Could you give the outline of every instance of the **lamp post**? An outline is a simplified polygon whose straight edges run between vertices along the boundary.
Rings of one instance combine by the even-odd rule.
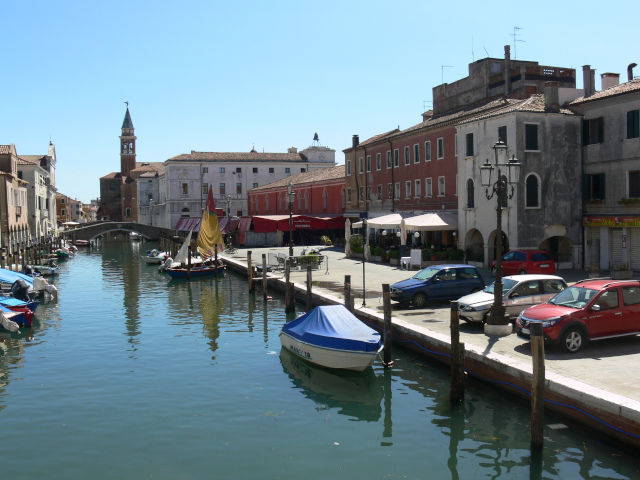
[[[292,232],[293,228],[292,213],[293,203],[295,195],[293,181],[292,183],[291,179],[288,185],[287,194],[286,192],[289,208],[289,216],[290,214],[289,223],[289,256],[292,257],[293,255],[293,243]]]
[[[506,315],[503,300],[502,261],[502,216],[503,202],[506,198],[511,199],[515,192],[514,185],[518,183],[521,164],[513,157],[507,162],[507,147],[500,139],[493,147],[495,160],[494,164],[490,164],[488,159],[480,168],[481,176],[481,183],[485,190],[487,200],[491,200],[495,195],[497,199],[497,222],[496,233],[498,237],[497,243],[495,280],[494,287],[494,300],[489,317],[484,329],[486,335],[509,335],[512,330],[509,319]],[[491,182],[494,169],[496,173],[495,181]]]
[[[366,307],[366,283],[365,266],[367,254],[367,234],[368,236],[367,218],[363,218],[363,264],[362,262],[363,268],[363,298],[362,307]]]
[[[227,244],[231,246],[231,239],[230,241],[231,236],[230,217],[230,213],[231,195],[227,195],[226,197],[227,211],[227,221],[228,219],[227,226],[227,232],[228,230],[227,239]]]

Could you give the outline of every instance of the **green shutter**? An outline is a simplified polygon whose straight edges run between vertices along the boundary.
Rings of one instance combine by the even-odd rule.
[[[635,138],[633,136],[633,129],[634,121],[633,123],[634,117],[634,111],[628,111],[627,114],[627,139]]]

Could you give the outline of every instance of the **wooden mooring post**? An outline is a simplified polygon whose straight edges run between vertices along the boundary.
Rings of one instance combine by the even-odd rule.
[[[268,297],[267,292],[268,283],[267,270],[267,258],[266,254],[262,254],[262,281],[263,299],[266,301]]]
[[[290,258],[285,258],[285,279],[286,277],[285,286],[285,312],[295,311],[295,304],[293,284],[290,281]]]
[[[354,308],[354,304],[351,295],[351,275],[345,275],[344,288],[344,296],[345,298],[344,305],[349,311],[353,313]]]
[[[251,255],[252,257],[252,251],[248,251],[247,254],[247,271],[249,287],[249,292],[253,292],[255,288],[253,280],[253,269]]]
[[[452,402],[459,402],[464,396],[464,343],[461,343],[459,338],[460,332],[458,302],[453,300],[451,304],[450,329],[451,333],[451,386],[450,397]]]
[[[533,368],[532,391],[531,416],[531,446],[532,450],[541,449],[543,445],[544,405],[545,381],[545,359],[543,333],[543,328],[541,323],[532,323],[530,325],[530,338],[532,353]]]
[[[312,305],[313,301],[312,296],[312,267],[309,263],[307,266],[307,288],[306,292],[307,300],[307,311],[309,311],[313,308]]]
[[[191,255],[192,249],[191,251],[191,246],[188,247],[187,264],[187,279],[190,279],[191,271]]]
[[[392,354],[392,330],[391,311],[390,288],[390,284],[382,284],[383,296],[383,310],[384,314],[383,341],[384,348],[383,351],[383,364],[385,368],[391,367],[393,365]]]

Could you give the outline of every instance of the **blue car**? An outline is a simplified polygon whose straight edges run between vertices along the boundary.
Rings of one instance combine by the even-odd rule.
[[[412,303],[415,308],[424,308],[428,301],[454,299],[485,289],[485,283],[478,269],[473,266],[463,264],[453,265],[436,265],[425,268],[409,279],[391,285],[391,299],[406,305]]]

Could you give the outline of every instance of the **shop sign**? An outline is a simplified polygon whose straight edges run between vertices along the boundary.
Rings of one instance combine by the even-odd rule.
[[[583,221],[583,225],[589,227],[640,227],[640,217],[584,217]]]

